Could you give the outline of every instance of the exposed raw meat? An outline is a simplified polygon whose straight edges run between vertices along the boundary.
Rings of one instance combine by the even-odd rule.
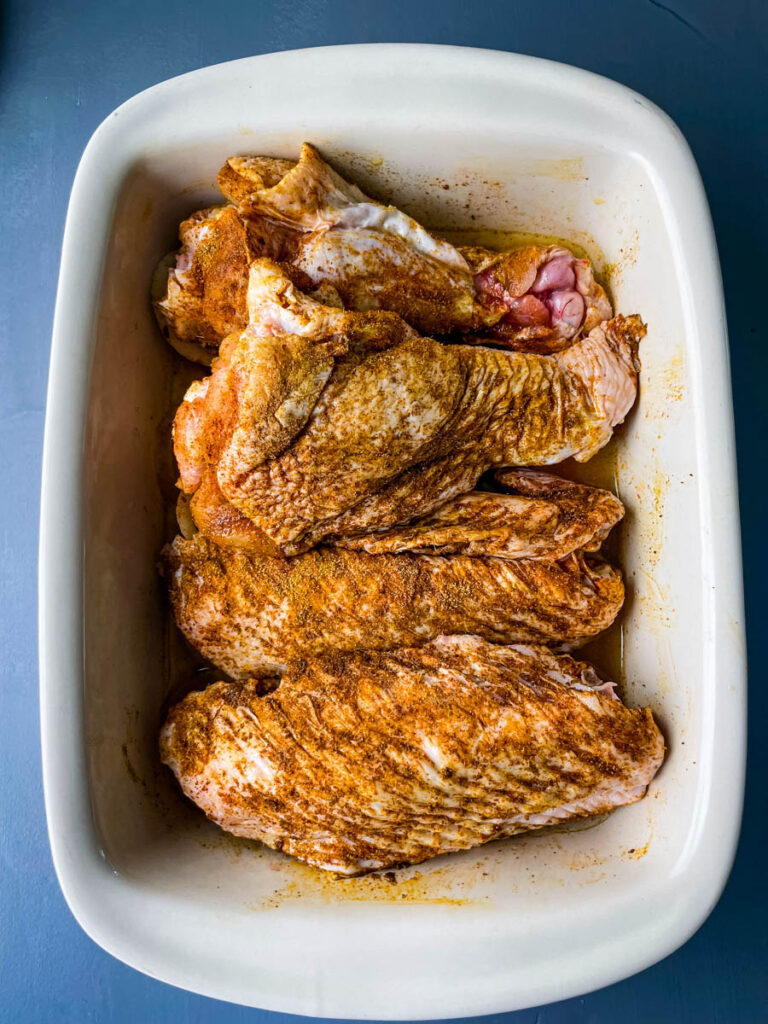
[[[165,295],[158,284],[156,308],[170,340],[181,339],[184,353],[196,357],[189,343],[198,341],[204,362],[227,333],[244,327],[249,317],[245,297],[248,265],[260,255],[288,263],[305,277],[307,290],[331,285],[345,306],[356,311],[378,309],[397,312],[422,333],[439,335],[455,331],[489,333],[493,340],[516,350],[556,352],[613,314],[604,290],[595,282],[590,264],[560,246],[530,246],[501,253],[475,247],[459,249],[429,232],[401,210],[375,201],[338,175],[310,144],[303,145],[299,163],[264,157],[231,157],[220,171],[219,186],[232,205],[200,211],[181,225],[182,248],[174,269],[163,266],[158,277],[169,276]]]
[[[502,253],[474,248],[461,250],[475,270],[475,286],[490,306],[501,313],[497,323],[487,326],[486,336],[475,339],[480,343],[487,343],[489,337],[515,350],[549,353],[566,349],[577,335],[588,332],[612,316],[612,308],[603,289],[595,280],[588,260],[576,258],[569,250],[556,246],[527,246]]]

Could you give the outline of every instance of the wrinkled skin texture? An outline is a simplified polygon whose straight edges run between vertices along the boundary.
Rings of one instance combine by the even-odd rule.
[[[185,354],[196,359],[191,343],[198,341],[204,363],[227,333],[244,328],[248,318],[246,295],[248,265],[254,258],[267,257],[289,264],[305,277],[308,289],[331,286],[346,307],[357,311],[376,309],[395,311],[422,333],[480,332],[498,344],[523,351],[555,352],[613,315],[606,294],[594,280],[590,263],[557,246],[530,246],[502,253],[476,247],[459,249],[433,235],[399,209],[380,204],[340,177],[309,144],[303,146],[299,163],[264,157],[231,157],[219,173],[219,186],[231,205],[200,211],[181,225],[182,247],[174,269],[163,266],[158,275],[156,310],[167,337]],[[165,295],[159,280],[167,274]]]
[[[560,559],[576,551],[596,551],[615,524],[624,516],[623,504],[609,491],[578,484],[539,471],[506,469],[496,472],[498,481],[510,494],[476,491],[454,497],[432,513],[401,526],[356,536],[327,536],[324,544],[376,554],[408,552],[434,554],[489,555],[502,558],[537,558]],[[177,516],[182,534],[189,539],[198,531],[218,544],[236,547],[255,553],[270,553],[270,541],[252,522],[227,501],[220,492],[213,473],[207,472],[192,499],[181,496]]]
[[[649,709],[627,709],[587,665],[537,647],[495,647],[475,637],[446,637],[421,648],[379,653],[330,654],[290,667],[276,691],[262,697],[258,682],[218,683],[192,694],[171,710],[161,735],[161,755],[189,797],[221,828],[291,854],[315,866],[347,875],[424,860],[550,824],[601,813],[640,800],[663,759],[664,742]]]
[[[304,144],[299,162],[272,188],[254,187],[246,198],[237,199],[249,185],[242,164],[236,191],[230,188],[232,161],[228,161],[218,180],[227,198],[238,203],[239,212],[247,220],[262,219],[281,230],[295,231],[295,241],[285,253],[293,266],[304,272],[315,285],[325,282],[334,286],[347,307],[357,310],[380,309],[396,311],[424,333],[442,333],[478,322],[472,273],[466,261],[450,243],[440,240],[395,207],[380,205],[338,175],[321,157],[313,146]],[[261,174],[252,184],[260,185]]]
[[[191,386],[174,422],[174,448],[179,466],[181,490],[193,495],[207,475],[216,474],[210,495],[222,495],[269,540],[262,551],[295,554],[328,537],[358,535],[413,521],[473,488],[483,471],[497,465],[546,465],[571,457],[585,461],[604,445],[634,402],[637,386],[636,349],[645,329],[638,317],[615,317],[563,352],[548,357],[461,345],[445,346],[417,335],[395,313],[353,313],[319,303],[298,290],[275,263],[262,259],[251,265],[248,294],[251,321],[243,334],[228,336],[210,377]],[[192,510],[200,529],[205,528],[205,510],[198,500],[199,516]]]
[[[503,558],[537,558],[560,559],[578,550],[595,551],[624,513],[622,502],[608,491],[579,484],[538,471],[509,469],[496,472],[497,479],[511,494],[478,491],[456,497],[432,513],[404,526],[356,537],[327,538],[325,542],[374,554],[406,551],[436,554],[490,555]]]
[[[187,540],[179,536],[164,550],[162,566],[177,624],[192,645],[215,665],[235,678],[279,674],[291,660],[337,649],[345,651],[387,649],[425,643],[442,634],[473,633],[500,644],[521,641],[578,644],[600,633],[614,621],[625,597],[620,572],[602,561],[575,553],[562,560],[507,559],[459,555],[375,554],[322,547],[292,558],[276,558],[219,546],[199,534]]]

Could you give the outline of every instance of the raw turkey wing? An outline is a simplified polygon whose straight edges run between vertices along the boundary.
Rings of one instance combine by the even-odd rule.
[[[347,875],[424,860],[543,826],[605,812],[640,799],[663,759],[664,742],[649,709],[627,709],[587,665],[533,646],[495,647],[475,637],[447,637],[421,648],[382,653],[328,654],[290,668],[276,691],[261,697],[258,682],[218,683],[188,696],[170,712],[161,736],[161,752],[186,794],[217,824],[236,835],[256,839],[324,869]]]
[[[609,491],[576,483],[537,470],[497,470],[496,477],[512,494],[476,491],[454,498],[430,514],[405,525],[355,537],[327,537],[325,543],[372,553],[407,551],[440,554],[491,555],[504,558],[537,558],[560,559],[578,550],[597,550],[614,525],[624,516],[623,504]]]
[[[456,555],[381,554],[321,548],[290,558],[274,558],[216,545],[200,534],[187,541],[179,536],[164,550],[162,568],[167,582],[176,622],[189,641],[216,666],[236,678],[279,673],[290,661],[335,649],[344,651],[388,649],[425,643],[444,633],[473,633],[499,643],[526,641],[573,644],[583,642],[607,628],[617,615],[625,595],[620,573],[601,560],[573,554],[560,562],[528,559],[514,560]]]
[[[180,253],[160,265],[154,294],[156,311],[166,336],[186,355],[207,363],[225,334],[247,325],[246,289],[248,265],[256,257],[269,257],[290,265],[305,278],[308,290],[329,286],[348,309],[396,311],[422,333],[485,332],[497,343],[527,351],[554,352],[612,315],[612,308],[587,259],[579,259],[563,246],[526,246],[500,253],[480,247],[458,248],[432,234],[401,210],[375,201],[338,175],[310,144],[303,145],[299,163],[266,157],[231,157],[219,173],[219,186],[231,204],[199,211],[180,226]]]
[[[275,264],[263,259],[251,265],[249,289],[250,325],[242,334],[229,336],[210,377],[191,386],[175,418],[174,441],[182,490],[192,495],[212,470],[220,493],[258,528],[277,552],[292,554],[307,549],[326,536],[357,535],[409,522],[433,511],[455,496],[471,490],[483,471],[493,466],[546,465],[570,457],[585,461],[605,444],[633,404],[637,388],[636,349],[645,329],[638,317],[615,317],[563,352],[544,356],[461,345],[448,346],[417,335],[395,313],[350,313],[317,302],[300,291]]]

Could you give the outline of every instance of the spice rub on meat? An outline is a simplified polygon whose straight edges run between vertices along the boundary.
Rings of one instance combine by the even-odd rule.
[[[357,536],[327,537],[324,542],[352,549],[376,553],[407,551],[438,554],[490,555],[503,558],[534,558],[561,559],[578,550],[595,551],[625,512],[622,503],[609,491],[576,483],[536,470],[506,469],[495,472],[496,481],[511,493],[475,491],[453,498],[433,512],[406,525]]]
[[[219,493],[257,527],[275,553],[296,554],[329,537],[357,535],[411,522],[472,489],[483,472],[492,467],[552,464],[570,456],[585,461],[607,442],[634,402],[637,387],[636,350],[645,329],[638,317],[614,317],[562,352],[546,356],[462,345],[447,346],[419,336],[393,312],[353,313],[320,303],[299,290],[278,265],[263,259],[251,264],[248,297],[251,320],[242,334],[229,336],[210,377],[191,386],[175,418],[174,441],[182,490],[191,496],[212,473],[216,482],[207,492],[218,501]],[[204,509],[197,526],[204,529]]]
[[[436,335],[465,331],[521,351],[555,352],[613,315],[610,302],[595,278],[590,263],[561,246],[526,246],[500,253],[478,247],[457,248],[429,231],[398,208],[375,201],[337,174],[312,145],[304,143],[298,163],[270,157],[231,157],[219,172],[218,185],[230,204],[199,211],[180,226],[181,251],[160,266],[155,297],[157,314],[169,339],[186,355],[206,363],[228,332],[244,328],[248,320],[246,298],[248,265],[254,258],[269,257],[282,262],[304,275],[309,288],[332,287],[345,307],[360,311],[378,309],[397,312],[421,333]]]
[[[621,572],[601,559],[598,548],[625,511],[617,496],[542,471],[567,459],[588,460],[608,442],[637,399],[641,317],[615,314],[589,263],[564,245],[529,245],[498,252],[476,246],[456,247],[395,206],[373,199],[337,172],[312,145],[303,144],[298,162],[264,156],[230,157],[218,173],[224,204],[198,211],[180,225],[181,248],[158,266],[151,286],[155,311],[164,334],[180,353],[211,368],[189,387],[173,421],[173,441],[178,470],[177,535],[160,559],[176,624],[190,643],[228,679],[191,694],[170,710],[160,738],[161,754],[189,798],[224,829],[299,857],[315,867],[347,875],[421,861],[532,829],[605,812],[640,799],[664,758],[664,742],[649,709],[627,709],[590,666],[566,654],[612,625],[625,599]]]
[[[446,637],[419,648],[386,652],[330,653],[290,665],[277,690],[264,696],[259,682],[217,683],[189,695],[171,710],[161,734],[161,754],[188,797],[222,828],[287,852],[319,868],[349,875],[423,860],[533,829],[605,812],[640,799],[662,761],[665,745],[649,709],[628,709],[588,665],[535,646],[495,646],[475,637]]]
[[[216,545],[200,534],[188,540],[178,536],[163,552],[163,568],[177,625],[194,647],[219,668],[236,678],[276,674],[293,659],[330,651],[381,650],[425,643],[441,635],[472,633],[501,644],[520,641],[578,644],[598,634],[612,623],[623,603],[624,589],[620,572],[598,558],[575,553],[559,561],[527,559],[511,560],[460,555],[380,554],[321,548],[290,558],[274,558]]]

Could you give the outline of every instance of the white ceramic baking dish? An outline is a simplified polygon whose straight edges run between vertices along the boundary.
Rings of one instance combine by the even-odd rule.
[[[745,675],[739,537],[727,341],[717,255],[702,185],[687,144],[665,114],[622,86],[573,68],[510,54],[429,46],[354,46],[275,54],[208,68],[156,86],[125,103],[97,129],[79,165],[67,217],[54,330],[44,457],[40,570],[41,705],[46,803],[55,866],[67,900],[84,929],[111,953],[152,976],[211,996],[281,1011],[349,1018],[431,1018],[504,1011],[567,997],[616,981],[672,952],[701,924],[717,899],[730,867],[739,827],[744,761]],[[436,227],[492,227],[570,237],[593,256],[623,312],[640,311],[648,323],[640,399],[610,458],[594,463],[595,480],[612,472],[629,510],[621,551],[630,591],[624,622],[624,699],[652,706],[669,740],[669,757],[645,800],[593,828],[536,834],[380,878],[334,880],[251,843],[229,840],[182,800],[158,763],[155,744],[162,709],[181,666],[153,562],[167,532],[169,404],[180,374],[151,317],[146,291],[155,260],[173,246],[179,219],[215,198],[215,172],[226,156],[245,151],[293,157],[302,139],[315,141],[342,171]]]

